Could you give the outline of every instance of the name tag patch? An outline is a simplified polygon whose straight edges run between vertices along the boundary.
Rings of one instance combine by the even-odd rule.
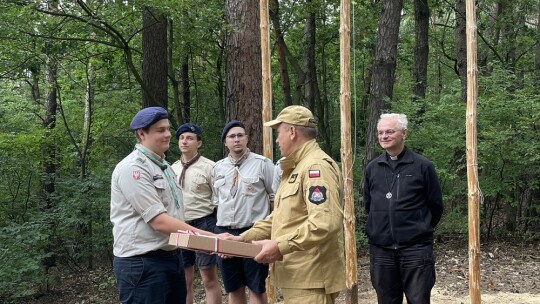
[[[323,186],[311,186],[309,189],[309,201],[314,204],[318,205],[323,203],[326,201],[327,197],[327,189]]]

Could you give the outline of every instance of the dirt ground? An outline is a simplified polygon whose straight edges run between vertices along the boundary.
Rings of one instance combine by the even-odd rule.
[[[540,243],[525,245],[506,242],[497,243],[482,245],[480,258],[481,264],[481,278],[480,287],[482,303],[497,304],[540,304]],[[114,278],[109,268],[104,268],[92,271],[83,271],[76,273],[60,275],[53,291],[35,298],[27,299],[19,303],[38,303],[42,304],[63,303],[81,304],[98,303],[118,303],[114,283]],[[468,292],[468,250],[466,241],[443,240],[434,245],[437,256],[436,268],[437,272],[437,281],[432,294],[432,303],[439,304],[461,304],[470,303]],[[358,252],[358,304],[376,304],[376,297],[369,278],[369,261],[367,255],[367,249],[363,249]],[[199,284],[195,296],[197,304],[204,303],[204,292]],[[345,303],[345,298],[343,292],[338,299],[338,303]],[[223,296],[223,304],[227,304],[226,295]]]

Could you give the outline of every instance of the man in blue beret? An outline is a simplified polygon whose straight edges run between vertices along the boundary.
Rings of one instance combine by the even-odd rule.
[[[265,157],[251,152],[247,147],[248,139],[244,125],[239,120],[231,120],[223,129],[221,138],[229,152],[227,157],[217,162],[213,170],[214,201],[218,207],[216,233],[229,233],[236,236],[249,229],[255,222],[264,218],[271,212],[271,205],[274,195],[272,187],[274,167],[272,161]],[[260,264],[249,258],[234,257],[226,259],[217,258],[223,280],[225,289],[228,294],[230,304],[246,303],[245,291],[247,286],[250,292],[249,298],[251,303],[266,303],[266,295],[265,282],[268,272],[268,264]]]
[[[171,136],[167,111],[159,106],[141,109],[134,117],[130,125],[136,136],[138,142],[131,153],[118,163],[112,174],[110,218],[113,226],[113,236],[114,240],[113,251],[114,256],[113,265],[119,292],[120,303],[186,303],[186,288],[182,257],[176,247],[168,244],[170,233],[180,230],[191,230],[207,235],[214,235],[184,223],[182,198],[176,180],[176,176],[165,159],[165,152],[168,150]]]
[[[182,190],[182,198],[184,205],[184,216],[187,223],[197,228],[208,231],[214,231],[216,223],[216,209],[212,199],[213,193],[212,189],[211,174],[215,163],[200,154],[199,149],[202,145],[202,131],[199,126],[186,122],[177,129],[176,136],[181,154],[180,159],[173,164],[172,168],[178,177],[178,183]],[[206,296],[206,304],[222,304],[221,286],[218,279],[216,263],[216,256],[198,251],[182,250],[187,290],[187,304],[193,304],[194,294],[193,290],[194,270],[196,265],[199,269]]]

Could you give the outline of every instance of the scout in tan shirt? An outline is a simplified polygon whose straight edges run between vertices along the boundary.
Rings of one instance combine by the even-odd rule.
[[[199,229],[213,232],[216,224],[216,217],[215,206],[212,200],[213,193],[212,188],[211,173],[215,163],[200,154],[199,149],[202,145],[202,131],[199,126],[186,122],[177,129],[176,136],[181,154],[180,159],[171,166],[178,177],[178,183],[182,189],[182,195],[184,206],[184,216],[187,223]],[[193,286],[196,265],[199,270],[204,288],[207,304],[221,304],[222,300],[221,286],[218,280],[216,256],[198,251],[182,250],[187,290],[187,304],[193,304],[194,295]]]

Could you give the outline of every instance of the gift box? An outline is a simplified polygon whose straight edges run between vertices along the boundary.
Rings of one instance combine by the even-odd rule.
[[[191,234],[178,232],[179,233],[171,233],[169,241],[169,244],[174,246],[196,251],[203,251],[209,253],[221,253],[228,256],[247,257],[254,257],[261,251],[262,247],[254,244],[234,241],[230,240],[222,240],[218,238],[209,236]]]

